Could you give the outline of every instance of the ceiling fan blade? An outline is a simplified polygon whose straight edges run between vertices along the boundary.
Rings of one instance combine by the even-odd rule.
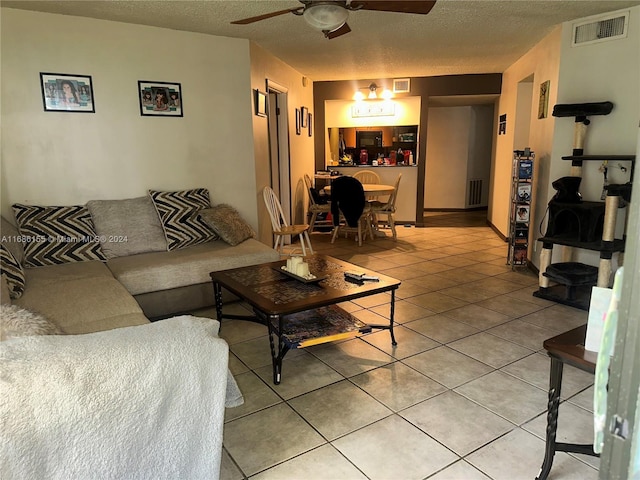
[[[402,1],[398,0],[384,1],[369,1],[351,0],[351,7],[358,8],[360,7],[362,10],[381,11],[418,14],[428,14],[436,3],[436,0],[428,1]]]
[[[299,10],[304,7],[296,7],[296,8],[277,11],[257,16],[239,20],[230,22],[231,24],[235,24],[244,25],[281,15]]]
[[[325,37],[328,39],[332,39],[346,34],[352,31],[351,30],[351,29],[347,23],[344,23],[342,26],[332,31],[325,33]]]

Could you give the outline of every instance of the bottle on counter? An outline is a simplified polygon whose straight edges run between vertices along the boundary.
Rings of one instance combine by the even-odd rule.
[[[360,164],[363,165],[367,165],[368,163],[368,152],[366,149],[362,149],[360,152]]]

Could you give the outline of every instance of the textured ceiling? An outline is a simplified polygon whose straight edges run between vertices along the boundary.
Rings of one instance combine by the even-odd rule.
[[[554,26],[566,21],[637,5],[640,1],[556,0],[551,1],[523,0],[439,0],[428,15],[420,15],[367,11],[350,12],[348,23],[353,32],[330,41],[308,26],[304,19],[289,13],[247,25],[231,25],[230,21],[301,6],[297,0],[270,1],[266,0],[209,0],[197,1],[187,0],[73,1],[1,0],[1,6],[6,7],[88,17],[224,36],[250,39],[314,81],[393,77],[502,72],[551,31]]]

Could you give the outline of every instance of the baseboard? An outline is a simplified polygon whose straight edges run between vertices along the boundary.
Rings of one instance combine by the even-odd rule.
[[[460,208],[424,208],[423,211],[426,212],[470,212],[477,211],[488,210],[488,209],[487,205],[483,207]]]
[[[508,240],[508,238],[500,232],[494,224],[487,219],[486,223],[503,241],[507,242]]]

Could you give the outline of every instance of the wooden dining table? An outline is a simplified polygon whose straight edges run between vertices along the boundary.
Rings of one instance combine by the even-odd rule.
[[[393,185],[379,184],[362,184],[364,190],[365,196],[371,197],[374,196],[379,196],[390,195],[394,192],[395,188]],[[323,190],[328,194],[332,193],[331,192],[331,185],[325,186]]]

